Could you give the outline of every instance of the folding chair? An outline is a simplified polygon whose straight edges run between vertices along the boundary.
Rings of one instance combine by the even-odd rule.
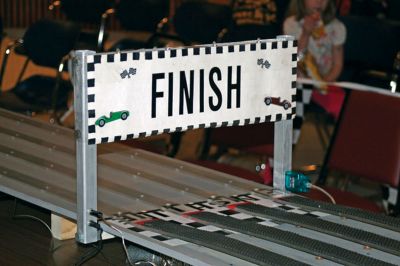
[[[213,3],[205,1],[192,0],[190,1],[185,1],[181,4],[179,6],[176,11],[172,21],[175,31],[180,38],[188,42],[195,43],[211,43],[218,40],[219,35],[223,29],[229,27],[231,23],[231,7],[227,5]]]
[[[15,111],[28,113],[42,111],[55,110],[61,108],[66,108],[67,104],[68,93],[72,90],[72,86],[69,81],[64,80],[60,77],[64,67],[64,60],[66,56],[74,47],[79,35],[79,27],[72,23],[64,23],[43,19],[31,25],[24,34],[23,38],[12,43],[6,50],[3,61],[2,70],[0,78],[0,86],[7,65],[7,61],[12,49],[16,47],[22,47],[28,60],[37,65],[54,69],[56,78],[52,77],[40,75],[34,75],[22,81],[22,74],[18,79],[16,85],[9,91],[2,93],[0,97],[0,107]]]
[[[388,5],[388,8],[386,16],[389,19],[393,20],[400,21],[400,2],[395,0],[389,0],[387,1]]]
[[[393,89],[395,86],[391,80],[395,79],[396,71],[393,66],[399,49],[398,43],[400,43],[400,23],[391,21],[378,19],[374,17],[356,16],[344,16],[340,18],[345,25],[347,30],[347,34],[346,41],[344,45],[344,67],[339,79],[342,80],[355,82],[386,89]],[[327,95],[314,91],[312,99],[315,104],[312,107],[318,121],[317,127],[322,145],[326,148],[328,142],[324,139],[328,139],[332,136],[327,128],[336,122],[343,104],[344,92],[341,88],[333,86],[328,86],[328,93]],[[329,121],[327,118],[326,114],[329,114]],[[325,120],[321,122],[321,118]]]
[[[162,31],[157,27],[162,27],[161,21],[167,18],[169,5],[168,1],[160,0],[138,0],[134,1],[128,0],[120,0],[116,5],[114,9],[114,13],[117,19],[120,23],[123,29],[130,31],[139,32],[142,34],[147,34],[145,40],[138,38],[127,38],[117,41],[110,49],[111,51],[132,49],[153,48],[153,46],[161,46],[159,45],[154,45],[153,40],[154,42],[153,35],[158,31]]]
[[[397,54],[400,50],[399,44],[400,42],[400,22],[387,20],[378,19],[373,17],[353,16],[345,16],[340,18],[346,26],[347,32],[347,37],[344,49],[344,68],[340,78],[342,80],[357,82],[381,88],[390,89],[390,81],[393,70],[393,64]]]
[[[1,45],[2,39],[4,37],[3,26],[3,20],[1,16],[0,19],[0,43]]]
[[[76,23],[80,26],[81,32],[76,47],[78,49],[85,49],[90,50],[103,51],[104,42],[107,36],[105,32],[105,28],[107,21],[107,11],[112,8],[114,4],[114,0],[55,0],[49,6],[49,11],[55,11],[57,7],[68,21]]]
[[[263,123],[243,126],[235,126],[227,128],[222,127],[205,129],[204,138],[202,149],[198,159],[189,161],[209,168],[224,172],[261,183],[267,183],[272,182],[271,166],[269,158],[273,158],[274,144],[274,128],[272,123]],[[299,139],[304,117],[304,109],[310,102],[312,89],[308,84],[297,84],[296,105],[296,116],[293,122],[293,145],[296,145]],[[224,155],[230,150],[236,154],[243,155],[244,158],[236,160]],[[251,161],[256,163],[253,165],[247,161]]]
[[[224,128],[207,129],[205,139],[205,141],[201,157],[203,159],[209,158],[209,152],[212,145],[216,145],[217,151],[213,158],[218,158],[230,148],[239,150],[245,152],[252,152],[260,155],[273,156],[273,141],[274,129],[273,124],[267,123],[262,123],[260,124],[256,124]],[[246,136],[252,136],[250,138]]]
[[[274,128],[272,123],[262,123],[243,126],[238,126],[226,128],[210,128],[205,130],[205,137],[202,152],[200,156],[200,160],[193,160],[190,162],[247,179],[261,183],[272,183],[272,175],[268,160],[273,157]],[[235,150],[235,153],[252,157],[250,160],[254,161],[254,165],[244,166],[249,164],[244,157],[236,161],[225,154],[230,150]],[[216,150],[213,154],[209,154],[212,147]]]
[[[318,181],[318,184],[322,185],[326,183],[328,173],[332,170],[342,173],[344,173],[390,187],[396,190],[399,188],[400,170],[400,97],[397,95],[387,95],[374,92],[360,91],[353,91],[349,92],[345,105],[331,141]],[[350,206],[377,212],[383,210],[373,202],[349,192],[340,190],[336,188],[325,188],[336,199],[337,203]],[[309,196],[315,199],[327,200],[322,196],[315,193]],[[393,205],[398,207],[399,203],[399,195]]]
[[[282,25],[285,17],[285,13],[287,9],[289,2],[288,0],[270,1],[270,3],[253,3],[250,1],[235,0],[231,2],[233,16],[232,22],[220,37],[220,40],[229,42],[234,41],[242,41],[258,39],[263,39],[274,38],[278,35],[282,34]]]

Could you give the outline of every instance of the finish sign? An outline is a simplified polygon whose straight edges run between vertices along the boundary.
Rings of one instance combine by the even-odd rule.
[[[166,49],[159,49],[97,54],[87,56],[87,86],[89,137],[89,144],[103,143],[198,128],[228,126],[277,121],[294,118],[295,112],[297,50],[296,41],[270,39],[266,40]]]

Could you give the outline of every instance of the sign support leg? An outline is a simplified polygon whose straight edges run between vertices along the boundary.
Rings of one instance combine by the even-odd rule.
[[[274,137],[274,154],[273,187],[280,190],[284,192],[286,191],[285,184],[285,171],[291,170],[292,164],[292,150],[293,120],[282,120],[284,121],[275,122]]]
[[[97,230],[89,225],[90,220],[95,220],[89,215],[90,210],[97,210],[97,145],[88,145],[88,118],[87,81],[86,72],[87,66],[86,59],[88,55],[94,53],[90,51],[75,51],[69,63],[71,78],[73,80],[74,90],[75,126],[76,150],[77,187],[77,229],[76,238],[78,242],[86,244],[98,241],[98,237]]]

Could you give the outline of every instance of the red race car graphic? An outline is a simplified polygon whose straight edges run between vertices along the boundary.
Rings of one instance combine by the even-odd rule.
[[[291,103],[289,101],[285,100],[281,100],[281,98],[279,97],[265,97],[264,100],[265,104],[268,106],[272,104],[281,106],[286,110],[291,107]]]

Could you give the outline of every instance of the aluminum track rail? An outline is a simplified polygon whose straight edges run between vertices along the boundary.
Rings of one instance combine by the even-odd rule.
[[[112,227],[105,223],[100,223],[104,230],[120,238],[120,233],[116,228],[122,232],[125,239],[192,265],[245,265],[263,264],[268,265],[283,261],[316,265],[337,265],[338,260],[321,259],[312,252],[307,252],[303,249],[296,249],[296,245],[286,245],[243,231],[232,234],[231,228],[221,226],[224,233],[194,231],[199,228],[190,228],[168,221],[169,216],[164,213],[166,209],[175,216],[177,221],[184,220],[183,213],[173,214],[183,208],[184,212],[201,210],[203,206],[207,207],[207,202],[217,196],[229,198],[233,195],[249,194],[253,191],[271,191],[271,196],[266,198],[272,202],[274,195],[271,188],[222,173],[120,144],[108,144],[98,146],[98,210],[106,214],[121,214],[121,217],[109,220]],[[24,116],[0,109],[0,191],[45,208],[59,215],[73,219],[77,218],[76,207],[76,182],[75,135],[73,130],[49,124]],[[397,257],[383,252],[379,253],[371,252],[373,258],[397,265]],[[152,223],[136,224],[136,219],[150,219]],[[348,249],[358,248],[359,244],[347,241]],[[337,246],[342,243],[340,239],[334,239],[331,244]],[[143,215],[143,210],[156,210],[151,214]],[[282,225],[276,224],[277,229],[288,230]],[[311,232],[310,237],[316,238],[318,233]],[[247,246],[255,247],[249,252]],[[263,227],[256,226],[261,232]]]

